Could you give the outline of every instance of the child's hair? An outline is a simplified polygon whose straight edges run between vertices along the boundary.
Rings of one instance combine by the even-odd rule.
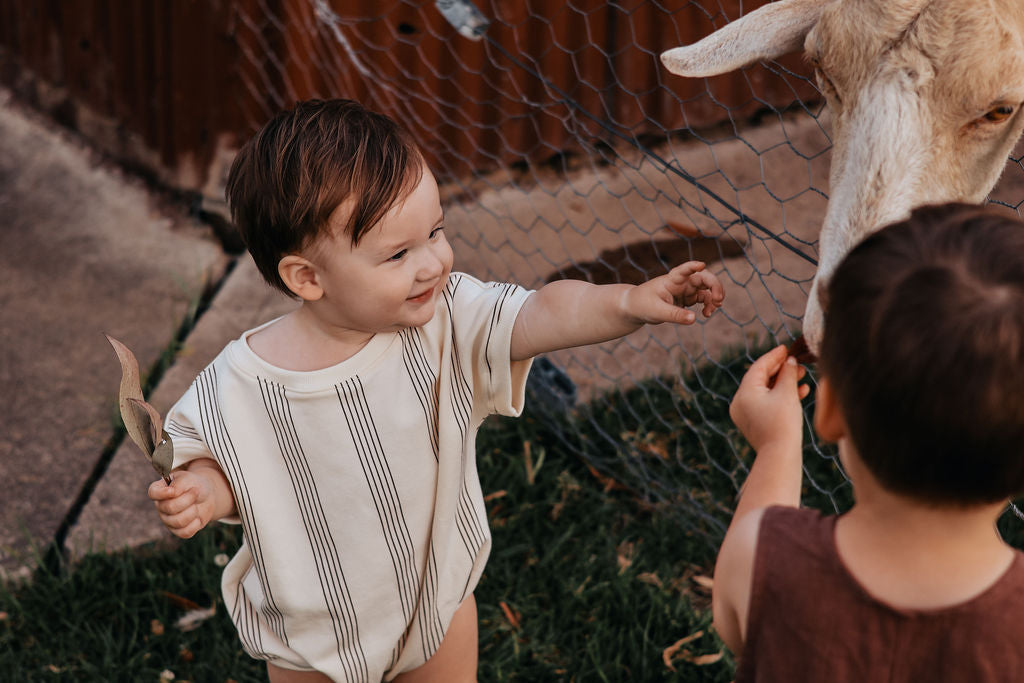
[[[917,208],[908,219],[879,230],[850,252],[833,275],[822,299],[827,318],[819,362],[837,397],[853,443],[862,461],[886,489],[929,503],[958,505],[994,502],[1024,492],[1024,223],[992,210],[964,203]]]
[[[354,244],[418,183],[422,170],[422,157],[411,135],[390,118],[370,111],[353,100],[336,99],[299,102],[292,110],[280,112],[243,146],[231,166],[226,191],[232,218],[266,282],[286,293],[291,294],[277,271],[280,258],[304,249],[329,232],[329,217],[344,202],[348,213],[344,231]]]

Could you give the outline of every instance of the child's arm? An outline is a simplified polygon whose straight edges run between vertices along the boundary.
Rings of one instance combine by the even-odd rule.
[[[181,538],[190,538],[212,521],[218,520],[236,514],[236,508],[230,486],[223,472],[212,458],[199,458],[188,462],[184,467],[173,471],[172,483],[168,485],[161,479],[154,482],[149,486],[148,495],[154,502],[162,522],[175,535]]]
[[[724,290],[717,277],[704,270],[706,264],[699,262],[688,262],[661,276],[640,285],[596,285],[576,280],[562,280],[548,284],[531,295],[522,306],[514,325],[511,342],[511,360],[522,360],[548,351],[602,342],[624,336],[648,323],[674,322],[680,324],[692,324],[696,315],[676,305],[674,301],[680,298],[684,305],[703,304],[703,314],[707,317],[720,307],[724,298]]]
[[[737,507],[716,560],[712,598],[714,625],[725,643],[736,653],[741,653],[745,637],[754,560],[761,518],[764,508],[772,505],[799,506],[802,475],[802,428],[803,414],[800,401],[809,391],[809,386],[797,384],[806,371],[792,359],[788,359],[785,346],[779,346],[759,358],[746,373],[730,405],[730,416],[756,452],[755,460],[741,491]]]

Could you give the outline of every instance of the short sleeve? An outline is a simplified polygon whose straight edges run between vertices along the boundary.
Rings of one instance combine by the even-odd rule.
[[[484,413],[518,416],[524,407],[526,382],[533,359],[511,361],[511,338],[517,315],[532,291],[510,283],[482,282],[466,274],[453,273],[447,290],[452,306],[452,325],[459,353],[473,369],[475,405]]]
[[[164,423],[165,430],[172,440],[174,451],[173,467],[178,468],[193,460],[200,458],[214,458],[213,454],[207,446],[201,430],[202,421],[199,412],[199,404],[197,392],[197,385],[194,381],[188,390],[167,413]]]

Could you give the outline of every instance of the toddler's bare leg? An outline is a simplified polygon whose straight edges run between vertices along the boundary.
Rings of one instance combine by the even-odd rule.
[[[331,679],[322,673],[314,672],[292,670],[276,666],[268,662],[267,665],[268,675],[270,683],[331,683]]]
[[[463,602],[454,614],[450,625],[439,648],[429,660],[418,668],[401,674],[394,679],[394,683],[473,683],[477,680],[478,640],[477,609],[474,596],[470,595]]]

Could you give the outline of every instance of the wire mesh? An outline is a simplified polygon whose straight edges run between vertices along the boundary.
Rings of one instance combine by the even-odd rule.
[[[484,279],[511,280],[532,288],[565,276],[601,282],[638,282],[659,275],[685,259],[703,259],[727,286],[725,309],[693,326],[651,326],[614,342],[552,354],[533,371],[532,392],[559,443],[578,453],[609,486],[627,487],[644,501],[677,513],[693,532],[713,542],[721,538],[752,455],[728,424],[728,404],[746,364],[766,346],[796,337],[817,260],[817,232],[826,207],[829,153],[828,112],[799,58],[755,66],[728,77],[688,81],[665,73],[657,56],[663,50],[693,41],[761,3],[573,0],[564,3],[428,0],[251,0],[236,6],[235,37],[244,60],[238,74],[254,104],[245,115],[253,130],[281,108],[308,97],[352,97],[399,120],[414,132],[440,181],[457,268]],[[809,429],[805,476],[808,498],[838,510],[849,504],[849,492],[832,450],[818,443]],[[1015,156],[992,200],[1019,211],[1024,196],[1024,162]]]

